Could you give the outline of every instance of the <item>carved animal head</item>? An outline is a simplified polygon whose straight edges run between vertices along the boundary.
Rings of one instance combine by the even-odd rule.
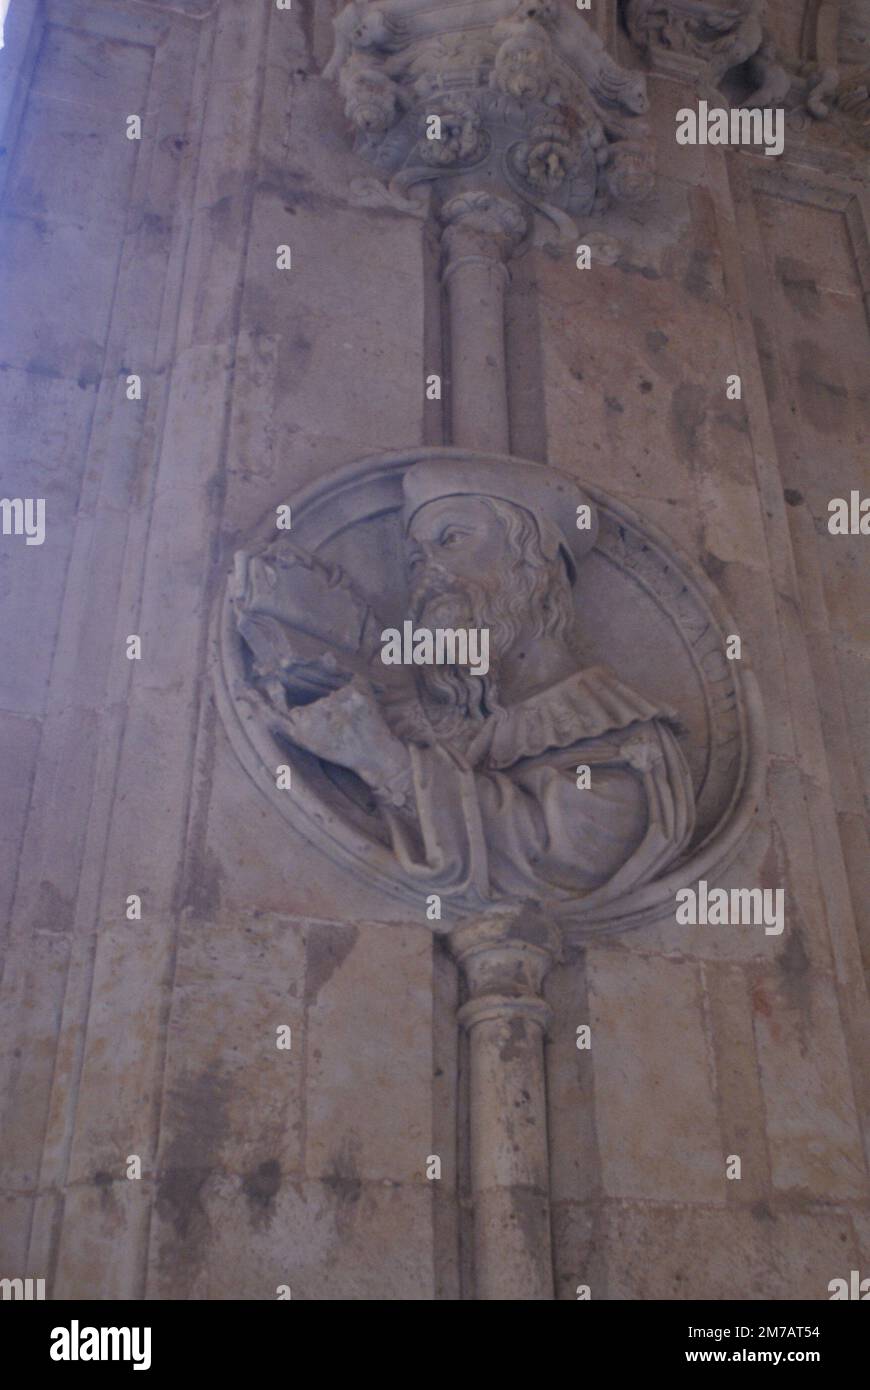
[[[484,152],[486,145],[486,137],[483,130],[479,113],[470,103],[458,97],[439,104],[431,104],[422,122],[423,134],[420,150],[424,162],[436,165],[449,165],[468,162]],[[426,128],[432,115],[438,115],[441,123],[441,139],[427,139]]]
[[[531,21],[548,27],[556,22],[558,18],[558,0],[523,0],[512,17],[514,22],[522,22]]]
[[[392,26],[381,9],[371,8],[360,12],[350,29],[350,42],[355,49],[366,49],[387,47],[392,36]]]
[[[345,66],[340,76],[340,88],[345,98],[345,109],[348,117],[357,129],[372,135],[384,134],[395,120],[397,105],[397,91],[395,83],[383,70],[373,65],[361,55],[354,55]]]
[[[649,109],[649,101],[646,88],[646,80],[644,75],[640,73],[631,73],[621,84],[619,88],[618,99],[623,106],[634,114],[645,114]]]
[[[553,56],[552,49],[547,38],[527,33],[520,33],[508,37],[500,47],[496,56],[492,77],[493,86],[517,100],[543,100],[548,93],[554,77]]]

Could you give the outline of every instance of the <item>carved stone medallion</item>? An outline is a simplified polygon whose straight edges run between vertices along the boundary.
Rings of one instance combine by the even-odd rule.
[[[216,637],[218,703],[237,755],[281,816],[345,866],[418,910],[432,892],[444,901],[443,928],[470,914],[532,900],[580,934],[625,928],[657,914],[679,886],[721,868],[734,854],[756,806],[763,755],[758,701],[752,675],[725,658],[726,636],[734,630],[709,583],[628,508],[557,470],[522,460],[443,448],[368,458],[309,489],[293,506],[292,532],[278,531],[274,511],[237,557],[223,594]],[[455,646],[459,633],[486,634],[485,660],[474,661]],[[275,774],[289,767],[289,789]]]

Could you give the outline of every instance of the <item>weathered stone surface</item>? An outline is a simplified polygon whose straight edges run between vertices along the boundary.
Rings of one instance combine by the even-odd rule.
[[[603,1239],[606,1247],[606,1297],[613,1299],[752,1300],[779,1296],[774,1287],[765,1218],[761,1215],[727,1208],[700,1209],[629,1202],[605,1206]]]
[[[160,1170],[209,1167],[241,1173],[260,1164],[276,1164],[282,1172],[298,1176],[302,1171],[303,1104],[307,1037],[304,1010],[304,943],[301,931],[285,928],[280,935],[268,935],[270,967],[268,977],[257,979],[256,967],[215,980],[213,976],[192,984],[184,967],[176,977],[164,1075],[165,1094],[158,1161]],[[289,1048],[278,1047],[279,1029],[290,1027]],[[250,943],[253,931],[242,929],[242,935]]]
[[[149,1297],[181,1299],[277,1299],[279,1286],[289,1286],[293,1300],[430,1300],[433,1296],[430,1184],[404,1185],[392,1181],[363,1182],[353,1173],[335,1173],[323,1181],[289,1182],[275,1171],[259,1169],[236,1177],[210,1177],[205,1173],[167,1174],[163,1199],[157,1198],[156,1225],[148,1283]],[[371,1281],[372,1267],[379,1269],[377,1287]]]
[[[695,963],[643,957],[596,947],[589,952],[588,962],[596,1124],[601,1152],[601,1182],[606,1194],[626,1198],[641,1197],[689,1202],[722,1201],[726,1193],[725,1154],[713,1097],[713,1073],[703,1021],[700,976]],[[632,1144],[624,1144],[625,1126],[631,1127]]]
[[[305,1063],[306,1067],[306,1174],[327,1181],[426,1183],[426,1159],[434,1152],[430,1088],[433,1068],[432,1019],[432,938],[425,928],[331,927],[326,924],[308,927],[307,938]],[[445,1179],[455,1182],[452,1154],[440,1154]],[[371,1012],[375,996],[377,1025],[372,1029]]]
[[[867,536],[830,534],[830,499],[867,491],[867,25],[855,6],[751,5],[708,25],[706,0],[628,0],[585,17],[567,2],[238,4],[238,0],[12,2],[0,72],[0,492],[47,500],[45,544],[0,534],[0,1277],[47,1277],[49,1298],[218,1299],[421,1300],[596,1299],[826,1299],[831,1278],[870,1273],[870,1012],[867,995]],[[342,654],[378,656],[382,629],[434,601],[468,590],[492,630],[491,671],[393,704],[380,682],[342,686],[324,653],[292,645],[327,627]],[[783,155],[676,144],[674,112],[718,91],[724,106],[755,100],[787,110]],[[784,931],[677,923],[675,893],[702,878],[713,886],[785,892]],[[339,568],[364,596],[366,645],[350,638]],[[450,525],[471,536],[464,562],[420,516],[446,506]],[[294,512],[284,554],[274,548],[277,505]],[[572,505],[589,495],[597,525],[584,535]],[[575,784],[584,751],[597,756],[589,789]],[[128,635],[143,637],[142,660],[125,658]],[[426,141],[426,116],[442,119],[442,139]]]
[[[759,970],[753,988],[753,1009],[771,1157],[773,1184],[777,1190],[811,1197],[822,1185],[831,1199],[859,1198],[865,1190],[866,1169],[852,1090],[835,1087],[832,1077],[849,1073],[832,983],[819,972],[806,972],[799,960],[789,961],[776,978]]]

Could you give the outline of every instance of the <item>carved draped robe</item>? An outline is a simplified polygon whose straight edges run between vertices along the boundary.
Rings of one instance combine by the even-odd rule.
[[[483,721],[465,754],[443,742],[410,745],[411,772],[400,808],[384,806],[394,850],[406,873],[420,881],[421,890],[462,897],[470,906],[512,899],[562,899],[583,896],[587,905],[607,901],[658,876],[687,846],[694,824],[694,798],[689,772],[670,725],[672,712],[656,708],[600,666],[578,672]],[[577,769],[585,764],[591,771],[590,787],[578,787]]]

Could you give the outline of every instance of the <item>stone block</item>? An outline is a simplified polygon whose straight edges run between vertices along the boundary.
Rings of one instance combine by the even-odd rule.
[[[762,1300],[770,1298],[774,1280],[765,1219],[750,1211],[737,1211],[732,1207],[714,1209],[627,1202],[607,1204],[604,1225],[607,1299],[621,1300]]]
[[[141,1299],[144,1295],[142,1250],[155,1192],[146,1180],[132,1180],[101,1172],[67,1189],[64,1195],[64,1219],[51,1298],[61,1300],[94,1300],[107,1301]]]
[[[307,1176],[335,1182],[378,1180],[410,1184],[426,1182],[426,1158],[433,1153],[432,1096],[433,1048],[432,1025],[432,941],[427,928],[310,926],[307,936],[306,1140],[305,1163]],[[453,1154],[442,1154],[442,1169],[450,1171]],[[372,1001],[376,1000],[377,1028],[372,1028]]]
[[[424,1179],[418,1186],[368,1182],[346,1176],[305,1183],[266,1181],[256,1177],[207,1176],[186,1171],[180,1175],[170,1172],[161,1177],[151,1241],[148,1298],[277,1300],[279,1286],[289,1286],[292,1300],[327,1301],[429,1301],[433,1296],[431,1217],[432,1194]]]
[[[623,950],[595,946],[587,952],[596,1120],[603,1192],[612,1196],[695,1202],[726,1200],[725,1153],[713,1099],[713,1077],[703,1019],[698,969],[695,963],[635,955]]]
[[[7,309],[0,324],[0,363],[77,381],[83,390],[99,381],[118,254],[117,242],[112,232],[66,223],[57,223],[6,214],[0,220],[0,234],[4,248],[0,272],[0,296]]]
[[[113,228],[119,237],[123,233],[126,210],[140,143],[126,138],[124,123],[114,114],[91,105],[70,104],[47,93],[31,95],[5,194],[8,208],[22,217],[66,221]]]
[[[867,1176],[852,1088],[841,1081],[849,1075],[849,1063],[834,989],[830,978],[789,961],[776,973],[758,968],[753,981],[752,1003],[774,1189],[808,1199],[857,1199],[866,1192]]]
[[[770,1238],[775,1274],[772,1296],[779,1299],[816,1301],[830,1299],[829,1284],[833,1278],[845,1278],[848,1282],[852,1268],[861,1268],[861,1257],[849,1210],[828,1205],[809,1211],[778,1211],[775,1220],[770,1223]]]
[[[37,65],[32,80],[31,92],[81,106],[93,106],[118,117],[118,137],[126,139],[124,117],[129,113],[139,113],[146,95],[153,57],[152,49],[142,44],[108,39],[97,33],[71,30],[56,24],[49,24],[45,29]]]

